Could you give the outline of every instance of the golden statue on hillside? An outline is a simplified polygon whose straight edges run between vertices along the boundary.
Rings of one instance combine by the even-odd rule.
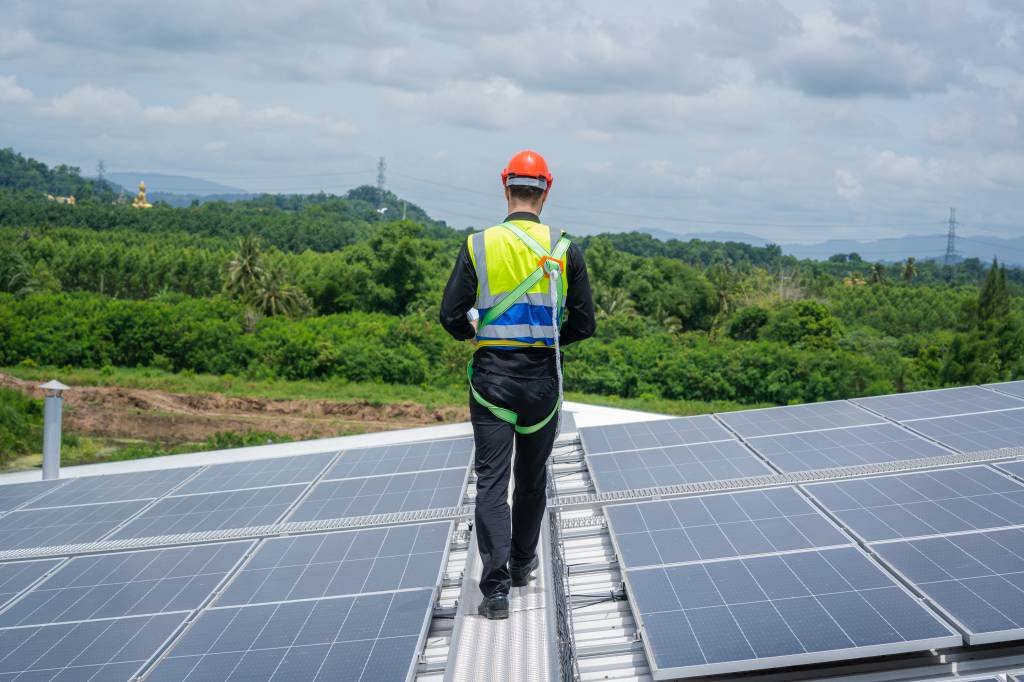
[[[151,208],[152,204],[148,202],[146,194],[146,187],[144,181],[140,181],[138,188],[138,192],[131,205],[136,208]]]

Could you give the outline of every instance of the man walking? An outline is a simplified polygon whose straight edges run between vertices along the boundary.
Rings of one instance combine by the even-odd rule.
[[[470,236],[462,247],[445,290],[440,313],[442,326],[457,340],[475,339],[476,351],[468,369],[471,390],[470,410],[475,440],[476,501],[475,528],[483,566],[480,587],[484,597],[479,613],[493,620],[509,617],[509,587],[526,585],[537,566],[536,550],[546,504],[546,462],[557,434],[561,386],[560,347],[593,336],[596,319],[582,249],[569,243],[560,230],[542,224],[539,217],[553,182],[545,160],[534,151],[516,153],[501,176],[509,211],[504,223]],[[511,514],[507,500],[513,445],[516,453],[514,470],[515,484]],[[473,307],[480,313],[476,326],[466,318]]]

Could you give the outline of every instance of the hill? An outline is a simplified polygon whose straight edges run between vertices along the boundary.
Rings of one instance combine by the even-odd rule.
[[[244,189],[230,186],[194,177],[162,174],[153,172],[129,171],[125,172],[113,172],[106,175],[107,179],[120,185],[130,191],[134,191],[140,181],[145,181],[149,193],[153,194],[157,193],[204,196],[217,194],[222,195],[232,195],[247,194]]]
[[[82,178],[79,168],[62,164],[50,168],[44,163],[24,156],[16,152],[11,148],[0,148],[0,188],[20,192],[34,192],[64,196],[74,196],[78,199],[97,197],[109,199],[113,197],[113,188],[98,181]]]
[[[946,234],[915,235],[866,241],[854,240],[831,240],[813,243],[789,243],[779,244],[783,254],[802,259],[825,261],[837,254],[858,254],[863,261],[893,263],[903,261],[909,256],[915,256],[918,260],[943,259],[946,240]],[[957,244],[958,260],[975,258],[984,261],[989,261],[994,257],[1008,265],[1020,267],[1024,266],[1024,237],[1004,238],[989,236],[973,236],[968,235],[958,237]],[[769,239],[742,232],[696,232],[679,234],[660,229],[643,228],[639,231],[662,241],[676,240],[683,241],[695,240],[715,242],[734,242],[756,246],[763,246],[773,242]]]

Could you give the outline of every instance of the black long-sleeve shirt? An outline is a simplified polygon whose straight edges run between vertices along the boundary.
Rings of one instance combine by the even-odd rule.
[[[559,333],[559,345],[564,346],[588,338],[594,334],[596,327],[595,315],[588,275],[582,251],[577,245],[571,244],[567,252],[569,279],[565,308],[567,317]],[[455,340],[468,340],[475,337],[476,332],[467,318],[468,311],[475,305],[477,288],[476,273],[464,241],[444,292],[440,314],[441,325]],[[554,355],[549,348],[524,348],[512,350],[481,346],[474,355],[474,370],[482,370],[511,377],[536,378],[554,375]],[[517,212],[508,216],[505,220],[526,220],[540,223],[538,215],[527,212]]]

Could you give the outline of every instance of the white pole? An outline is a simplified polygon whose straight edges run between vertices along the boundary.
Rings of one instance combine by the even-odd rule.
[[[50,480],[59,478],[61,440],[62,422],[62,393],[69,388],[55,380],[39,386],[45,393],[44,409],[43,455],[42,474],[43,480]]]

